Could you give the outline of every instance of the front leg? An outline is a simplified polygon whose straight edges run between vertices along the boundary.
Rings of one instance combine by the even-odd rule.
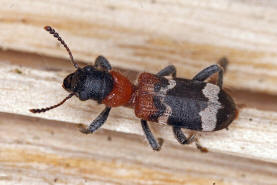
[[[141,120],[141,124],[144,132],[149,143],[153,150],[158,151],[161,149],[161,144],[162,146],[163,141],[160,137],[158,140],[158,142],[157,142],[152,133],[148,125],[146,120]]]
[[[174,65],[170,65],[166,67],[157,73],[156,75],[161,76],[165,76],[172,75],[173,78],[176,78],[176,69]]]
[[[100,55],[100,56],[97,57],[95,61],[95,65],[94,65],[96,68],[99,67],[103,70],[106,71],[110,71],[112,68],[108,60],[104,57]]]
[[[107,119],[110,111],[111,109],[111,107],[106,107],[98,116],[89,126],[88,128],[84,128],[80,129],[81,132],[85,134],[93,133],[95,131],[103,125]]]

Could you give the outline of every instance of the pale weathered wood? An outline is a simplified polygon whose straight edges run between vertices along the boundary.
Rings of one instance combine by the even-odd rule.
[[[67,122],[88,124],[100,113],[104,106],[91,101],[84,102],[80,102],[77,98],[73,98],[57,109],[46,113],[34,115],[27,110],[33,108],[46,107],[54,104],[62,100],[68,93],[61,88],[62,79],[68,72],[62,68],[58,71],[54,69],[50,71],[45,67],[52,68],[47,64],[41,64],[40,68],[36,69],[22,66],[13,65],[9,63],[2,62],[0,65],[0,72],[2,75],[0,79],[2,86],[0,87],[1,91],[0,101],[2,105],[0,109],[3,112],[8,112],[18,114],[22,114],[30,116],[35,116],[53,120],[67,121]],[[216,151],[224,153],[234,153],[237,155],[277,162],[277,155],[276,151],[277,145],[276,139],[277,125],[277,112],[257,110],[246,107],[240,110],[239,118],[231,125],[228,131],[224,130],[214,133],[201,133],[200,142],[211,151]],[[139,122],[139,119],[135,117],[133,110],[122,107],[113,109],[107,122],[103,127],[110,130],[143,135]],[[153,123],[153,128],[158,136],[171,140],[178,144],[172,134],[170,127],[160,125]]]
[[[78,128],[71,124],[53,121],[49,121],[40,119],[1,113],[0,128],[0,184],[10,185],[17,184],[127,184],[149,184],[166,185],[170,184],[183,185],[212,185],[214,182],[217,185],[242,185],[246,184],[257,185],[272,185],[276,184],[277,168],[277,164],[258,160],[253,160],[245,158],[211,152],[204,154],[194,149],[165,143],[164,150],[158,152],[154,152],[146,149],[146,144],[142,137],[125,134],[121,134],[103,129],[99,132],[88,136],[79,133]]]
[[[115,66],[120,66],[128,69],[147,70],[151,72],[155,72],[168,64],[174,64],[178,67],[180,75],[190,77],[202,68],[214,62],[225,55],[230,59],[231,63],[225,82],[228,86],[239,89],[239,88],[275,94],[277,93],[277,57],[276,53],[277,43],[277,22],[276,18],[277,6],[276,2],[272,0],[261,2],[254,1],[210,0],[204,2],[200,0],[192,1],[173,1],[169,0],[159,1],[143,0],[131,1],[127,0],[115,1],[95,1],[91,0],[73,1],[62,0],[56,1],[8,0],[1,0],[0,15],[0,47],[7,49],[14,49],[23,51],[40,53],[52,56],[62,56],[68,58],[63,48],[57,49],[57,42],[41,29],[46,25],[52,25],[60,32],[69,44],[74,53],[75,57],[84,61],[92,61],[97,55],[102,54],[109,58]]]
[[[0,117],[0,184],[196,184],[267,184],[277,185],[277,62],[277,15],[277,3],[273,0],[260,2],[251,0],[241,1],[222,0],[194,1],[149,0],[95,1],[91,0],[71,1],[62,0],[56,1],[0,0],[0,19],[0,99]],[[224,85],[234,97],[241,108],[238,119],[231,125],[228,131],[224,130],[214,133],[202,133],[199,137],[200,143],[209,149],[209,154],[203,154],[196,150],[194,145],[180,146],[172,135],[170,127],[151,124],[156,135],[165,139],[165,145],[161,152],[153,152],[143,137],[139,122],[131,109],[121,107],[112,110],[111,115],[102,130],[93,135],[85,136],[79,133],[77,126],[72,125],[80,123],[87,124],[97,116],[103,107],[91,101],[81,103],[77,98],[73,98],[64,105],[55,110],[39,115],[31,114],[27,109],[43,107],[57,103],[68,94],[61,87],[63,78],[74,70],[65,51],[55,39],[42,29],[46,25],[52,25],[66,41],[72,50],[75,58],[83,65],[93,62],[95,57],[100,54],[106,56],[116,68],[122,71],[134,82],[138,73],[143,71],[156,72],[169,64],[177,65],[177,76],[190,78],[203,68],[215,63],[220,57],[227,56],[230,62],[224,81]]]

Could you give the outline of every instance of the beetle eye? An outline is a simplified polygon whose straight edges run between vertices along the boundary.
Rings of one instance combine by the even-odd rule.
[[[90,66],[85,66],[84,69],[85,70],[89,72],[92,71],[93,68]]]
[[[63,84],[63,88],[64,88],[68,90],[71,88],[72,80],[72,76],[74,75],[71,74],[69,75],[64,79]]]

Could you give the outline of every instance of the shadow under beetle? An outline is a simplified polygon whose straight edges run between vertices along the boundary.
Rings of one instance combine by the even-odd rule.
[[[141,119],[141,125],[149,143],[154,150],[160,150],[162,141],[158,142],[153,135],[147,123],[149,121],[165,124],[172,126],[173,132],[179,143],[184,144],[190,144],[194,139],[194,135],[187,138],[180,128],[183,128],[198,131],[215,131],[226,128],[235,119],[237,112],[236,106],[232,98],[222,89],[223,77],[223,69],[218,65],[212,65],[199,72],[192,80],[180,78],[176,78],[176,68],[171,64],[156,74],[145,73],[141,73],[138,78],[138,84],[134,85],[125,77],[118,72],[113,71],[111,66],[107,59],[102,56],[96,58],[94,66],[88,65],[82,68],[74,61],[71,51],[66,44],[55,30],[48,25],[44,29],[57,38],[66,49],[69,54],[72,63],[77,70],[73,73],[69,74],[63,81],[63,88],[70,93],[63,101],[53,106],[40,109],[31,109],[30,111],[34,113],[41,113],[57,107],[61,105],[70,98],[75,95],[82,101],[91,99],[107,106],[90,125],[80,131],[86,134],[92,133],[102,126],[106,121],[112,107],[125,106],[132,107],[137,117]],[[218,74],[216,85],[204,81],[217,72]],[[171,75],[173,79],[168,79],[164,77]]]

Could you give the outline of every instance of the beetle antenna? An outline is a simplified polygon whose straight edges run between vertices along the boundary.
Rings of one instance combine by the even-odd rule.
[[[68,53],[70,57],[71,61],[71,62],[74,66],[74,67],[78,69],[79,67],[79,66],[74,60],[72,53],[67,45],[64,41],[55,30],[56,29],[54,29],[50,26],[46,26],[43,28],[47,31],[60,41],[60,43],[64,46]]]
[[[48,111],[57,107],[61,105],[69,99],[75,94],[73,93],[70,94],[64,99],[59,103],[55,105],[49,107],[38,109],[30,109],[29,111],[33,113],[40,113]]]

